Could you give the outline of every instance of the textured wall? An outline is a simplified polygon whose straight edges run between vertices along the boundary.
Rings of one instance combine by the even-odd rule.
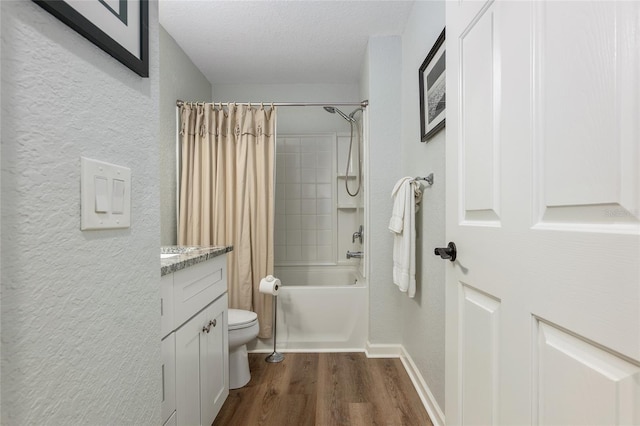
[[[393,236],[387,228],[392,209],[391,191],[397,179],[401,178],[401,94],[401,38],[398,36],[370,37],[368,48],[368,62],[369,99],[368,116],[369,123],[368,184],[368,247],[370,303],[369,312],[369,341],[374,344],[400,343],[402,326],[401,317],[401,298],[406,298],[392,282],[393,250]]]
[[[2,424],[25,424],[156,424],[160,423],[159,266],[158,249],[160,244],[158,162],[158,34],[157,1],[150,1],[150,78],[141,78],[134,73],[31,1],[2,1],[2,239]],[[80,155],[132,168],[132,225],[128,230],[80,231]]]
[[[417,289],[415,299],[403,298],[401,307],[403,327],[402,343],[414,361],[441,408],[444,409],[445,384],[444,380],[445,356],[445,261],[433,256],[433,247],[446,245],[445,234],[445,128],[426,144],[420,142],[418,70],[445,24],[445,10],[444,1],[417,2],[414,6],[402,37],[402,151],[402,175],[421,176],[434,172],[435,184],[424,189],[423,207],[416,217],[417,224],[416,269]]]
[[[171,36],[160,26],[160,132],[159,136],[160,156],[160,189],[161,245],[176,245],[176,231],[177,227],[176,208],[176,111],[175,100],[180,99],[187,101],[211,101],[212,86],[206,78],[193,63]]]

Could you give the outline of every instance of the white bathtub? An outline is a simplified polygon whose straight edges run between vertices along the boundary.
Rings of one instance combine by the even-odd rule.
[[[367,340],[368,310],[367,288],[364,282],[353,267],[315,266],[311,267],[276,267],[274,275],[281,279],[282,285],[278,296],[277,329],[277,349],[282,352],[311,351],[363,351]],[[273,348],[273,341],[269,339],[258,339],[248,349],[258,352],[266,351],[270,352]]]

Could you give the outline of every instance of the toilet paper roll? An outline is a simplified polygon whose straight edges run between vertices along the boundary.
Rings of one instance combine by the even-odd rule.
[[[268,276],[264,278],[260,281],[259,290],[262,293],[277,296],[278,292],[281,285],[281,281],[277,278],[273,277],[272,275],[268,275]]]

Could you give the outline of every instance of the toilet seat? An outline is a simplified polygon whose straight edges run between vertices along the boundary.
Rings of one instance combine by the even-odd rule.
[[[239,329],[248,328],[254,325],[254,323],[257,323],[257,313],[245,310],[235,309],[228,309],[228,330],[234,330]]]

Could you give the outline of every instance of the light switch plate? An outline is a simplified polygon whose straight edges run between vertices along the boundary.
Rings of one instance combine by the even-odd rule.
[[[129,168],[87,158],[81,156],[81,230],[117,229],[130,227],[131,195],[131,172]],[[118,192],[114,195],[114,186]],[[106,178],[106,189],[103,183]],[[100,184],[97,189],[96,183]]]

